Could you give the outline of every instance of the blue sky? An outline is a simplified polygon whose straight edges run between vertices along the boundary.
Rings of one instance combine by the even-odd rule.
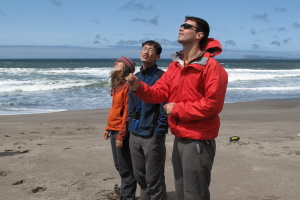
[[[170,54],[181,49],[181,45],[177,43],[178,30],[186,15],[199,17],[205,19],[210,24],[211,30],[210,37],[220,40],[224,52],[217,58],[242,58],[246,55],[252,55],[282,57],[295,58],[300,59],[300,2],[296,0],[283,1],[279,0],[217,0],[213,1],[195,0],[186,0],[182,1],[172,0],[111,0],[107,1],[97,0],[0,0],[0,58],[113,58],[121,56],[127,56],[138,59],[141,43],[146,40],[151,39],[159,41],[163,48],[162,58],[170,58]]]

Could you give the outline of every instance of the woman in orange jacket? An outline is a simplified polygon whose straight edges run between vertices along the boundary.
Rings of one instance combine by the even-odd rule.
[[[113,157],[115,166],[121,178],[121,185],[119,189],[117,184],[115,185],[114,192],[112,192],[107,195],[108,199],[118,199],[135,200],[136,182],[133,175],[131,159],[129,145],[129,135],[127,130],[128,120],[128,94],[129,88],[126,82],[125,77],[130,73],[134,73],[135,69],[135,64],[130,58],[126,57],[121,57],[115,61],[115,65],[110,77],[111,79],[111,87],[112,105],[108,116],[107,125],[103,134],[105,139],[110,138],[112,150]]]

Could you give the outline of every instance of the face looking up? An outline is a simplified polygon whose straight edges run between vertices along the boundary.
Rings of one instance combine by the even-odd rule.
[[[124,63],[120,61],[116,61],[115,63],[114,70],[112,71],[119,72],[124,71],[125,67],[125,64]]]
[[[156,54],[156,50],[153,45],[149,45],[145,44],[142,48],[140,52],[140,60],[144,63],[152,63],[154,64],[160,57],[161,56]]]
[[[189,43],[189,42],[193,42],[200,37],[200,40],[203,36],[203,32],[200,32],[198,31],[196,26],[197,26],[196,22],[189,20],[188,20],[183,24],[181,25],[179,29],[178,42],[182,44]]]

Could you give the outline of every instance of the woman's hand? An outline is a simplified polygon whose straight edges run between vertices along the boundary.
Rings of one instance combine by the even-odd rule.
[[[110,136],[109,132],[110,134],[110,132],[106,130],[103,134],[104,138],[104,139],[108,139]]]

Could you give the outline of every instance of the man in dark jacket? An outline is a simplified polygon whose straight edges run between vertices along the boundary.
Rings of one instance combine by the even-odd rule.
[[[166,200],[167,198],[164,171],[165,161],[166,157],[165,136],[168,130],[167,119],[167,115],[163,108],[164,104],[149,104],[144,102],[130,91],[129,94],[129,124],[128,128],[130,132],[130,142],[129,140],[134,175],[141,189],[141,195],[140,193],[141,200]],[[136,75],[139,80],[144,82],[150,86],[154,84],[163,74],[165,72],[157,67],[156,62],[160,57],[162,49],[159,43],[151,40],[143,43],[140,53],[140,58],[142,62],[142,66],[140,70]]]

